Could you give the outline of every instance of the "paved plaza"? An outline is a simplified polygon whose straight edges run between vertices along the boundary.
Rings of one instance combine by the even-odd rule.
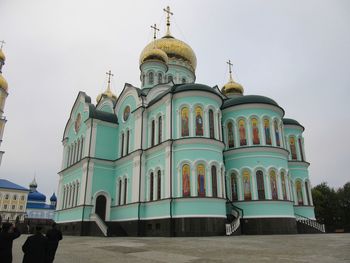
[[[177,262],[181,263],[190,262],[196,263],[203,262],[314,262],[350,262],[350,234],[319,234],[317,235],[285,235],[251,236],[213,237],[185,238],[155,238],[115,237],[111,238],[95,237],[81,237],[65,236],[57,251],[55,263],[84,263],[101,262],[105,263],[114,262]],[[28,236],[22,235],[19,239],[15,240],[13,249],[14,263],[22,262],[23,253],[20,248]]]

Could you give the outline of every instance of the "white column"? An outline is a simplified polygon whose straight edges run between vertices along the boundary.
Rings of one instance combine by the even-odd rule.
[[[206,186],[205,184],[206,188],[206,196],[212,197],[213,195],[212,179],[211,168],[212,167],[206,167],[205,170]]]
[[[181,189],[182,187],[181,188],[182,180],[182,168],[180,165],[177,170],[177,174],[176,176],[177,182],[177,186],[176,191],[175,193],[175,188],[173,192],[174,197],[181,197],[182,195]],[[173,184],[173,188],[175,187]]]
[[[256,176],[252,171],[251,175],[252,185],[251,183],[252,187],[251,191],[252,195],[252,200],[258,200],[257,187]]]
[[[209,123],[208,108],[206,108],[203,110],[204,120],[204,126],[203,124],[204,132],[204,137],[208,137],[210,136],[209,129]]]
[[[308,203],[306,194],[307,194],[305,187],[305,183],[306,182],[302,181],[302,188],[303,202],[304,205],[309,205]]]
[[[278,198],[279,200],[283,200],[283,191],[282,187],[281,176],[280,172],[278,173],[276,173],[277,184],[277,188]]]
[[[190,168],[191,166],[191,176],[190,180],[191,184],[191,196],[197,196],[197,194],[196,189],[197,189],[196,185],[197,179],[196,181],[197,177],[196,179],[197,176],[196,171],[196,167],[193,167],[191,164]]]
[[[266,141],[264,127],[264,119],[260,119],[259,122],[259,128],[260,144],[262,145],[266,145]]]
[[[270,133],[272,142],[272,146],[273,146],[277,147],[276,138],[276,136],[274,126],[274,120],[271,120],[270,123]]]
[[[233,123],[234,140],[234,146],[235,148],[240,147],[240,141],[239,130],[239,126],[237,122],[235,120]]]
[[[194,110],[192,104],[189,108],[189,136],[192,137],[195,135],[194,129],[195,125],[193,124],[194,120]]]
[[[247,141],[247,145],[249,146],[253,145],[252,138],[252,129],[250,120],[248,120],[246,121],[246,125]]]

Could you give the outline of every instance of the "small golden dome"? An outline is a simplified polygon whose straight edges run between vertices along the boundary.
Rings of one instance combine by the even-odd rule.
[[[1,48],[0,50],[0,60],[1,60],[5,61],[6,59],[6,58]]]
[[[191,47],[187,44],[180,40],[176,39],[170,35],[167,35],[162,38],[154,41],[153,41],[146,46],[143,50],[140,56],[140,63],[141,65],[144,60],[144,59],[149,52],[155,47],[165,52],[169,59],[170,58],[177,58],[182,59],[188,62],[194,71],[195,71],[197,63],[196,55],[195,54]]]
[[[3,88],[6,92],[8,89],[8,84],[4,77],[0,74],[0,88]]]
[[[97,103],[101,100],[102,96],[104,96],[116,101],[117,100],[117,96],[111,91],[109,87],[108,87],[106,91],[98,95],[96,100],[97,102]]]
[[[226,95],[227,94],[243,94],[243,92],[244,90],[242,85],[238,83],[236,83],[230,76],[229,82],[224,85],[221,91],[222,91],[222,93]]]
[[[168,63],[168,57],[166,53],[162,50],[155,47],[151,49],[146,51],[143,53],[143,57],[140,57],[140,64],[142,64],[145,62],[149,60],[159,60],[163,62],[164,63]]]

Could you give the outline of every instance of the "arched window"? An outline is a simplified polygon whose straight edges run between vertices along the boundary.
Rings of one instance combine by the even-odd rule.
[[[154,82],[154,76],[153,72],[149,72],[149,77],[148,84],[153,84]]]
[[[238,194],[237,181],[237,177],[235,173],[232,173],[231,176],[231,189],[232,201],[234,201],[238,200]]]
[[[130,136],[130,130],[127,130],[127,134],[126,145],[126,154],[130,153],[129,152],[129,148]]]
[[[183,107],[181,111],[181,136],[189,136],[189,109],[187,107]]]
[[[151,172],[150,177],[150,194],[149,192],[150,196],[150,201],[153,201],[154,183],[154,174],[155,173]]]
[[[119,205],[123,204],[121,202],[122,194],[121,196],[122,192],[122,180],[119,180],[118,191],[118,205]]]
[[[198,196],[202,197],[206,196],[205,181],[205,168],[203,164],[199,164],[197,167],[197,184]]]
[[[239,119],[239,126],[240,142],[240,146],[244,146],[247,145],[246,135],[245,122],[242,118],[240,121]]]
[[[62,209],[66,208],[65,207],[66,192],[66,188],[64,185],[63,189],[63,193],[62,204]]]
[[[301,160],[304,161],[303,150],[302,143],[302,139],[300,138],[298,139],[300,152],[301,158]]]
[[[161,172],[162,171],[158,170],[157,175],[157,200],[160,200],[161,198]]]
[[[280,134],[279,132],[277,120],[275,120],[274,123],[275,136],[276,140],[276,145],[279,146],[280,146]]]
[[[247,201],[251,200],[252,199],[251,196],[251,191],[250,176],[249,171],[244,171],[243,174],[243,182],[244,196],[244,200]]]
[[[277,184],[276,175],[275,171],[271,170],[270,173],[270,182],[272,198],[273,200],[277,200],[278,198]]]
[[[290,140],[290,148],[291,152],[292,160],[297,160],[297,156],[295,143],[295,139],[294,137],[290,137],[289,142]]]
[[[210,109],[209,112],[209,126],[210,138],[213,138],[211,139],[215,138],[214,125],[214,114],[212,109]]]
[[[230,121],[227,125],[227,130],[228,142],[228,146],[229,148],[233,148],[234,146],[234,140],[233,127],[233,123],[231,122]]]
[[[186,82],[186,78],[182,78],[182,84],[185,84]]]
[[[121,157],[124,155],[124,133],[122,133],[121,138],[121,155],[120,153]]]
[[[217,171],[216,166],[213,165],[211,168],[212,182],[212,195],[213,197],[217,197]]]
[[[251,121],[252,129],[253,139],[253,143],[254,145],[258,145],[260,144],[259,131],[258,124],[258,120],[255,118],[254,117]]]
[[[256,173],[257,188],[258,192],[258,199],[260,200],[264,200],[266,198],[265,195],[264,179],[263,172],[260,170],[259,169]]]
[[[197,106],[195,109],[195,132],[196,136],[203,136],[203,112],[201,107]]]
[[[190,166],[187,164],[186,164],[182,166],[182,193],[183,197],[189,197],[190,195]]]
[[[128,186],[127,179],[126,177],[124,180],[124,204],[128,203],[127,202],[127,191],[128,187],[127,184]]]
[[[159,116],[158,121],[158,143],[161,143],[162,141],[162,116]]]
[[[151,125],[151,146],[154,146],[155,144],[155,120],[152,120]]]
[[[70,206],[73,207],[75,202],[75,184],[73,184],[72,187],[72,197]]]
[[[305,181],[305,190],[307,199],[308,205],[311,205],[309,193],[309,185],[307,181]]]
[[[70,164],[70,159],[71,149],[68,145],[67,158],[66,166],[68,167]]]
[[[174,76],[170,75],[168,77],[168,82],[169,82],[173,81],[173,77]]]
[[[158,73],[158,83],[161,84],[162,82],[163,77],[161,73]]]
[[[271,138],[270,127],[270,123],[268,119],[264,119],[264,126],[265,140],[267,145],[271,145],[272,143]]]
[[[286,185],[285,175],[284,172],[281,172],[281,180],[282,188],[283,196],[283,200],[287,200],[287,196]]]
[[[76,185],[76,194],[75,201],[75,205],[76,207],[78,203],[79,189],[79,182],[77,182]]]
[[[297,197],[298,205],[303,205],[303,200],[302,189],[302,185],[300,181],[297,181],[296,184],[296,189]]]
[[[77,147],[77,161],[79,161],[80,160],[79,155],[80,157],[80,140],[78,140]]]
[[[82,159],[83,153],[83,151],[84,139],[82,136],[81,141],[81,146],[80,155],[80,159]]]

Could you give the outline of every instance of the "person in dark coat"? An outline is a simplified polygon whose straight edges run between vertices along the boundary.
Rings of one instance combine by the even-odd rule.
[[[16,227],[9,223],[3,223],[2,228],[2,230],[0,234],[0,262],[5,263],[11,263],[12,261],[12,250],[13,240],[17,238],[21,235],[19,231]]]
[[[24,252],[23,263],[46,263],[47,261],[48,240],[47,239],[42,233],[42,227],[40,226],[36,226],[36,233],[33,235],[28,237],[22,247],[22,251]]]
[[[52,224],[52,228],[47,231],[46,236],[48,240],[48,262],[50,262],[50,263],[54,261],[55,255],[58,245],[59,241],[62,240],[62,235],[61,231],[57,229],[57,226],[55,222]]]

